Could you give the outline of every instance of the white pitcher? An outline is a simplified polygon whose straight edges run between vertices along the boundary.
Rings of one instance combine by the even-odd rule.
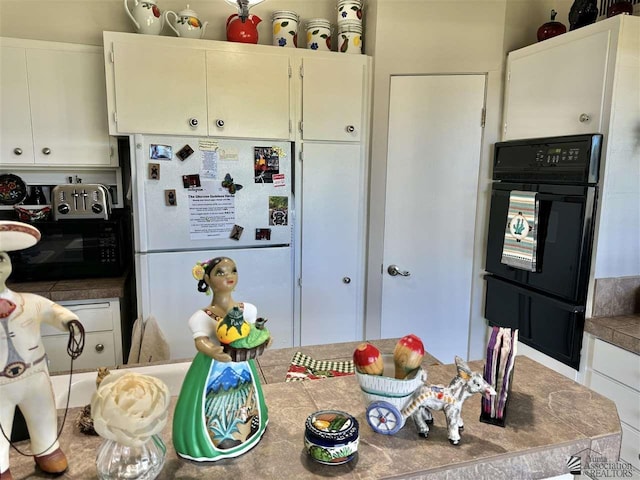
[[[170,10],[166,11],[164,15],[168,26],[180,37],[191,38],[195,38],[199,39],[204,37],[205,32],[208,22],[202,23],[198,17],[197,13],[190,9],[188,4],[187,8],[177,13]],[[170,16],[174,17],[172,22]]]
[[[132,12],[128,7],[127,0],[124,1],[125,10],[136,28],[137,33],[159,35],[164,25],[164,18],[154,0],[141,0],[143,1],[134,0],[135,3]]]

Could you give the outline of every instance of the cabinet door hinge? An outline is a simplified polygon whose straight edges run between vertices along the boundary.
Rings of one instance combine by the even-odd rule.
[[[299,130],[301,134],[303,131],[303,121],[300,121],[299,124]]]
[[[293,132],[292,131],[292,122],[290,118],[289,123],[289,133]]]
[[[302,280],[300,276],[297,280],[297,283],[299,287],[302,287]]]
[[[288,66],[288,77],[291,78],[292,76],[292,69],[290,63]]]
[[[299,69],[300,77],[304,77],[304,69],[303,65],[300,65]]]
[[[117,124],[117,112],[114,111],[113,114],[113,119],[116,124]]]
[[[304,157],[302,149],[299,153],[299,160],[302,161],[303,161]]]
[[[507,130],[507,123],[505,122],[503,126],[503,136],[506,136]]]
[[[110,53],[109,58],[111,63],[115,63],[115,58],[113,57],[115,57],[113,49],[111,49],[109,53]]]
[[[510,80],[511,75],[511,71],[509,70],[507,73],[507,82],[511,81]]]
[[[486,117],[486,108],[483,108],[481,112],[481,127],[483,128],[485,127]]]

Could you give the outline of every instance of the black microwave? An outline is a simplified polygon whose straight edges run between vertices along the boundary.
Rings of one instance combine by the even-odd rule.
[[[34,281],[50,281],[102,277],[116,277],[124,274],[131,263],[132,254],[131,217],[128,209],[114,209],[109,219],[71,219],[55,221],[41,221],[32,224],[41,232],[41,239],[36,245],[24,250],[9,252],[13,267],[10,279],[15,282]]]

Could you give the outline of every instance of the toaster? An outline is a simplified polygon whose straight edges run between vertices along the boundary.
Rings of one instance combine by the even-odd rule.
[[[108,219],[111,212],[111,205],[109,193],[106,187],[101,184],[87,184],[77,183],[75,184],[67,184],[55,186],[52,190],[51,194],[51,198],[54,220],[75,219]]]

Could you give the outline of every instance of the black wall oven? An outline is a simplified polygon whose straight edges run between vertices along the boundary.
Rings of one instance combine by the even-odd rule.
[[[545,354],[575,369],[579,368],[591,259],[595,212],[598,196],[598,172],[602,141],[602,135],[593,134],[499,142],[495,144],[493,179],[487,246],[485,315],[491,326],[518,328],[520,341]],[[536,263],[533,270],[516,268],[503,263],[503,251],[509,213],[510,197],[512,192],[534,192],[537,204],[536,245],[535,249]]]

